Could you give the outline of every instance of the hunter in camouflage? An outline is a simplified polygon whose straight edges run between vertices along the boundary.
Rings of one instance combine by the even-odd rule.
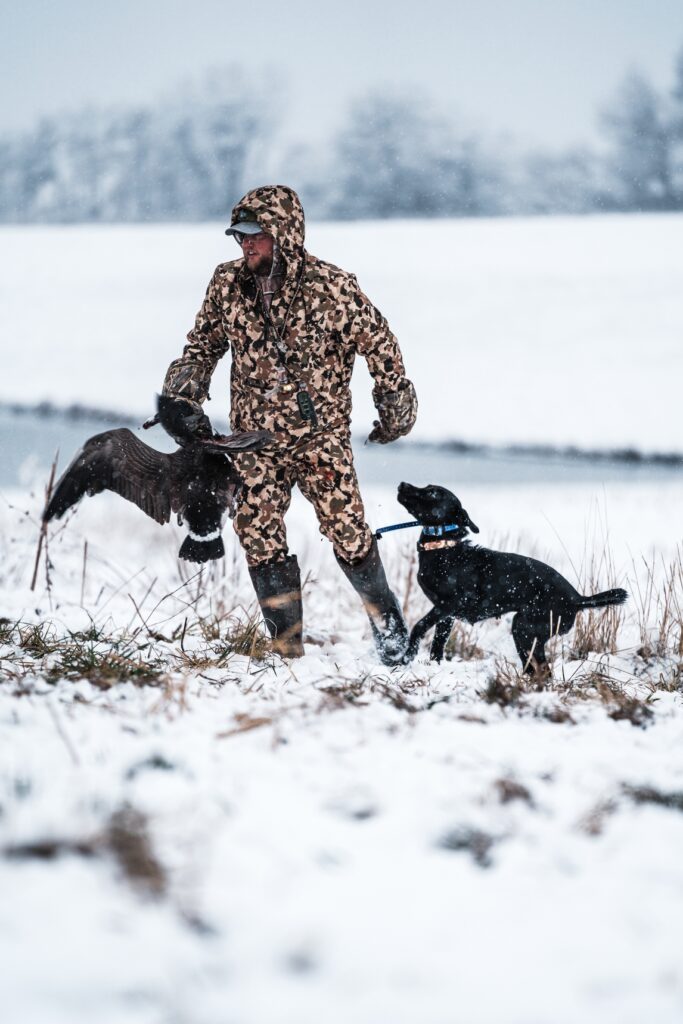
[[[354,469],[350,440],[350,381],[356,352],[363,356],[374,379],[373,397],[379,416],[369,440],[385,444],[409,432],[416,418],[417,402],[413,385],[406,377],[399,345],[383,316],[362,292],[354,276],[309,254],[304,247],[304,213],[296,192],[284,186],[265,186],[249,192],[234,208],[228,233],[236,236],[243,248],[243,258],[217,266],[181,357],[169,365],[162,394],[186,398],[200,405],[209,397],[210,380],[219,358],[232,349],[230,422],[233,430],[269,430],[275,438],[270,450],[238,457],[244,483],[234,521],[258,593],[258,574],[278,577],[277,565],[295,581],[298,570],[288,553],[284,518],[295,483],[314,507],[323,533],[332,543],[339,563],[356,587],[346,568],[381,564],[365,516]],[[269,254],[266,269],[255,261],[254,252],[260,239]],[[386,632],[386,613],[380,623],[371,616],[374,634]],[[300,639],[290,646],[300,653]]]

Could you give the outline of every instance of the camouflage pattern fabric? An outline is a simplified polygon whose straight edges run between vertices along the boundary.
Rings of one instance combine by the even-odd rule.
[[[286,451],[244,453],[234,458],[244,482],[237,504],[234,527],[245,553],[249,565],[282,560],[288,555],[284,517],[290,505],[292,487],[296,484],[314,507],[320,526],[320,532],[332,543],[335,553],[346,562],[355,562],[364,558],[372,545],[372,535],[366,521],[354,467],[349,433],[329,431]]]
[[[246,481],[244,509],[250,508],[267,479],[258,467],[268,465],[273,476],[274,508],[288,507],[291,484],[295,479],[318,511],[323,529],[342,559],[369,546],[367,526],[357,524],[362,508],[348,445],[338,440],[348,435],[351,412],[350,380],[356,353],[364,357],[374,381],[373,395],[382,424],[373,439],[385,443],[411,430],[418,407],[413,386],[406,377],[400,348],[384,317],[361,290],[355,276],[309,254],[304,247],[305,230],[304,213],[295,191],[284,186],[267,186],[250,191],[233,209],[233,222],[241,209],[253,212],[262,228],[278,242],[285,269],[282,286],[273,298],[267,317],[256,282],[242,258],[217,266],[181,357],[171,362],[161,393],[203,403],[209,396],[210,381],[219,358],[232,349],[230,419],[232,430],[270,430],[275,440],[268,459],[264,451],[240,466]],[[313,451],[319,451],[320,465],[335,473],[326,447],[343,452],[337,477],[345,482],[337,500],[322,480],[315,484]],[[302,384],[313,400],[318,424],[302,419],[296,392]],[[246,527],[245,511],[238,529],[252,563],[263,560]],[[284,551],[284,525],[272,550]],[[263,516],[251,519],[265,529]],[[344,515],[349,511],[349,527],[343,525]],[[280,355],[274,331],[280,335]],[[339,515],[337,527],[331,520]]]
[[[368,439],[372,442],[385,444],[391,442],[408,433],[414,424],[417,413],[417,396],[412,382],[406,379],[398,385],[396,391],[390,392],[383,392],[377,386],[373,390],[373,399],[381,420],[375,421]]]

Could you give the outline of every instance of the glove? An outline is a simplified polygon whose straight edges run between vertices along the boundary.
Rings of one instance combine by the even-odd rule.
[[[212,438],[214,433],[209,419],[199,403],[185,398],[175,398],[170,395],[163,395],[158,397],[158,419],[164,429],[178,444],[183,445],[191,444],[198,440]]]
[[[367,438],[368,442],[383,444],[389,443],[409,433],[415,423],[418,405],[416,393],[413,385],[408,379],[403,379],[395,391],[381,391],[377,386],[373,390],[373,400],[377,409],[380,419],[373,422],[373,429]]]

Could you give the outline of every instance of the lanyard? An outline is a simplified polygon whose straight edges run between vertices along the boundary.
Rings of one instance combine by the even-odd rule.
[[[268,326],[272,331],[275,348],[281,367],[282,382],[287,382],[288,374],[286,363],[287,347],[284,340],[294,303],[302,286],[305,269],[305,253],[304,253],[302,265],[292,297],[289,303],[279,331],[270,311],[267,306],[258,281],[257,286],[262,310]]]

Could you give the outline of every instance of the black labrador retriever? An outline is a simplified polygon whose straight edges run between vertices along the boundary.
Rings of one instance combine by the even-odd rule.
[[[433,660],[442,660],[446,642],[456,618],[472,623],[514,611],[512,635],[525,671],[532,672],[545,664],[545,645],[551,636],[568,633],[579,610],[624,603],[628,596],[624,589],[615,589],[584,597],[558,572],[544,563],[530,557],[473,546],[466,538],[469,532],[480,532],[456,496],[447,489],[433,485],[421,488],[402,482],[398,489],[398,500],[423,527],[418,544],[419,559],[418,582],[434,606],[412,629],[406,661],[412,660],[423,637],[432,627],[436,627],[430,655]]]

